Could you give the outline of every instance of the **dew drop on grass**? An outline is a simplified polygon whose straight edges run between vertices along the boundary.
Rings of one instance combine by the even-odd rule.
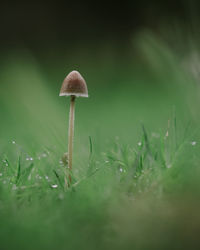
[[[36,174],[35,178],[38,179],[43,179],[41,178],[43,177],[38,174]]]
[[[6,160],[2,160],[3,163],[5,163],[5,166],[8,166],[8,164]]]
[[[52,188],[57,188],[59,186],[56,184],[51,185]]]
[[[32,161],[35,160],[31,157],[27,157],[26,160],[28,161]]]

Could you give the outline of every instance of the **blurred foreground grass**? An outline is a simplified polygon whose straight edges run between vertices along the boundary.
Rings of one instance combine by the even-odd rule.
[[[0,218],[1,223],[0,236],[0,249],[167,249],[198,249],[200,222],[199,209],[200,179],[199,160],[199,87],[195,77],[188,71],[192,61],[182,61],[160,42],[150,36],[140,38],[138,45],[139,55],[134,59],[130,56],[128,61],[118,58],[112,52],[108,58],[106,52],[99,61],[97,55],[88,56],[87,61],[74,68],[81,71],[87,82],[90,98],[77,100],[76,109],[73,178],[73,187],[64,192],[63,187],[63,167],[60,160],[67,147],[67,137],[69,100],[58,96],[63,77],[73,68],[68,67],[57,80],[55,85],[55,79],[62,67],[60,63],[48,70],[29,53],[13,53],[1,62],[0,83],[1,126],[0,135]],[[70,58],[66,57],[67,64],[70,64]],[[92,149],[89,141],[91,137]]]

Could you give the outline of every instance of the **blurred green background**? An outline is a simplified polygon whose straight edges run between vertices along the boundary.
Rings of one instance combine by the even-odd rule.
[[[96,2],[82,1],[16,2],[2,1],[0,11],[1,38],[0,43],[0,179],[0,249],[83,249],[198,249],[199,242],[198,233],[200,228],[199,205],[199,137],[200,74],[199,17],[200,5],[198,1],[126,1],[122,3],[101,1]],[[63,191],[63,167],[60,161],[63,153],[67,151],[67,142],[69,99],[58,95],[64,78],[72,70],[79,70],[88,84],[89,98],[78,98],[76,102],[75,137],[74,145],[73,188]]]

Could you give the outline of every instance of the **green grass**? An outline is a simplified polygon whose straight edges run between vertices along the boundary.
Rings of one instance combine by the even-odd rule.
[[[198,249],[200,222],[199,209],[200,179],[199,156],[199,87],[194,77],[181,66],[177,57],[161,43],[150,37],[144,37],[139,40],[141,58],[131,59],[124,65],[114,62],[115,54],[97,61],[100,56],[88,56],[87,63],[80,63],[79,69],[87,81],[90,97],[77,100],[76,107],[73,177],[72,187],[64,190],[64,168],[60,160],[67,147],[67,139],[69,99],[58,97],[60,86],[67,70],[60,75],[60,67],[47,70],[38,63],[28,54],[8,58],[2,61],[0,79],[1,83],[0,100],[1,109],[0,152],[0,249],[159,249]],[[70,59],[66,60],[70,65]]]

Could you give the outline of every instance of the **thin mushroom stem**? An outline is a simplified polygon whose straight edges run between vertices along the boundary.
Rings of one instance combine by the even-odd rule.
[[[59,96],[70,96],[70,105],[69,120],[68,141],[68,152],[63,155],[62,160],[63,163],[65,167],[64,174],[65,188],[69,187],[72,181],[71,177],[72,171],[73,148],[74,128],[75,107],[75,102],[76,96],[84,97],[88,97],[88,91],[86,83],[84,79],[79,72],[74,70],[67,75],[62,84]]]
[[[72,168],[72,164],[73,150],[73,145],[74,131],[74,127],[75,111],[75,97],[73,94],[71,97],[70,104],[69,121],[68,138],[68,167],[71,172]],[[69,185],[71,182],[71,176],[69,173]]]

